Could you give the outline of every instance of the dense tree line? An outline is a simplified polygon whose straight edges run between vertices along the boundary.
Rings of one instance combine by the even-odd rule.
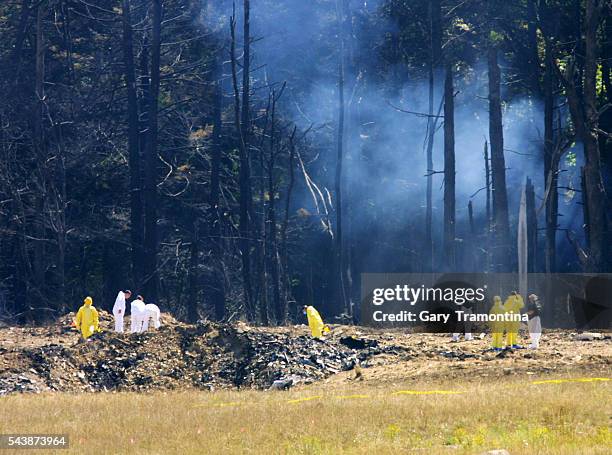
[[[99,307],[109,308],[118,289],[129,288],[184,318],[245,319],[266,324],[283,323],[296,317],[300,303],[316,304],[329,315],[357,316],[361,272],[512,271],[516,269],[517,194],[527,176],[530,271],[610,271],[612,159],[611,4],[604,0],[380,0],[369,2],[353,0],[243,0],[238,2],[194,0],[7,0],[0,5],[0,284],[0,312],[6,317],[52,316],[74,307],[89,293]],[[484,126],[485,135],[466,139],[471,124]],[[538,132],[524,140],[512,129],[518,125]],[[525,145],[523,150],[508,149],[508,137]],[[468,180],[465,164],[477,170]],[[511,168],[509,162],[524,164],[525,170]]]

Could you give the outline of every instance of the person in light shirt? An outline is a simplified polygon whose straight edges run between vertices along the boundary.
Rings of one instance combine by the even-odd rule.
[[[124,318],[126,307],[126,302],[131,296],[131,290],[126,290],[124,291],[119,291],[114,304],[113,308],[113,312],[115,324],[115,332],[119,333],[123,333],[124,329]]]

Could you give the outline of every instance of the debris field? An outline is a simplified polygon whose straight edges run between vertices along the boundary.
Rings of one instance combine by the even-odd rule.
[[[540,351],[520,350],[495,353],[489,350],[488,341],[484,334],[471,342],[451,343],[447,335],[386,331],[346,325],[333,326],[332,334],[324,340],[312,339],[306,326],[254,327],[243,323],[223,324],[204,322],[192,325],[179,322],[166,314],[162,314],[162,328],[138,334],[112,332],[112,314],[100,311],[100,324],[103,331],[82,342],[72,324],[74,313],[65,315],[54,323],[43,327],[0,327],[0,396],[11,393],[125,391],[167,390],[185,388],[211,390],[225,388],[284,389],[321,380],[334,381],[366,380],[384,384],[390,382],[430,379],[475,378],[516,374],[563,374],[577,371],[609,375],[612,359],[612,341],[608,333],[592,337],[561,330],[544,332]]]

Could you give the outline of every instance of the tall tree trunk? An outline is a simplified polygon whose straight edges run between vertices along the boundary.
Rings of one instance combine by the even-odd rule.
[[[428,76],[429,98],[427,126],[427,144],[426,153],[427,177],[426,200],[425,231],[425,254],[424,261],[426,271],[432,271],[434,262],[434,251],[432,229],[432,212],[433,202],[432,198],[433,180],[433,149],[435,132],[434,109],[434,100],[435,84],[434,75],[435,69],[439,63],[441,55],[441,6],[439,0],[430,0],[428,5],[430,40]]]
[[[491,148],[491,168],[494,223],[494,270],[500,272],[509,270],[511,250],[510,239],[508,204],[506,183],[501,102],[500,77],[500,70],[497,60],[497,49],[491,45],[488,54],[489,105],[489,132]]]
[[[288,234],[287,234],[289,222],[291,205],[291,200],[295,178],[294,177],[295,145],[295,137],[296,129],[295,126],[290,137],[289,148],[289,155],[287,169],[289,176],[285,196],[285,200],[284,217],[281,225],[280,238],[280,253],[281,259],[282,287],[283,291],[282,296],[282,300],[285,307],[285,312],[287,312],[287,306],[291,296],[291,283],[289,271],[288,244]]]
[[[46,141],[43,121],[45,105],[45,92],[44,88],[45,68],[45,57],[46,47],[44,31],[44,19],[47,8],[46,2],[40,2],[37,7],[36,32],[36,59],[35,82],[35,107],[33,120],[38,172],[38,192],[35,196],[34,233],[34,256],[33,267],[36,290],[39,298],[45,295],[45,274],[46,270],[44,241],[45,237],[45,213],[46,173],[46,166],[47,158]]]
[[[485,180],[486,202],[486,220],[485,227],[486,231],[485,234],[486,243],[485,266],[487,271],[490,271],[491,267],[491,249],[492,245],[491,238],[491,186],[490,163],[488,148],[488,143],[485,139],[484,148]]]
[[[256,242],[255,255],[257,262],[258,288],[257,286],[260,320],[263,325],[269,325],[269,316],[268,312],[269,308],[268,290],[267,261],[268,252],[267,225],[266,193],[265,146],[265,138],[267,129],[267,125],[270,114],[270,108],[271,96],[266,110],[265,123],[262,130],[262,139],[259,145],[259,176],[258,180],[259,192],[259,201],[260,211],[258,220],[259,224],[258,231],[258,241]]]
[[[221,321],[225,315],[225,282],[223,270],[223,251],[221,237],[221,229],[222,221],[220,203],[220,182],[222,151],[222,119],[223,97],[222,74],[222,58],[217,58],[215,76],[215,98],[213,110],[213,134],[211,172],[211,182],[209,199],[208,228],[211,248],[212,264],[213,269],[210,296],[213,305],[216,320]]]
[[[123,0],[122,20],[123,24],[123,46],[125,78],[127,87],[128,111],[128,147],[130,174],[130,225],[131,243],[132,277],[134,285],[138,290],[142,282],[143,250],[143,213],[141,187],[141,162],[139,144],[139,121],[137,92],[133,48],[133,34],[131,16],[131,0]]]
[[[454,123],[454,92],[453,81],[452,66],[449,62],[446,66],[446,70],[444,90],[444,256],[445,268],[449,271],[454,271],[456,267],[455,238],[455,148]]]
[[[344,312],[348,314],[348,305],[345,279],[344,275],[345,271],[345,254],[343,240],[343,216],[342,179],[343,163],[345,144],[345,115],[346,111],[345,100],[345,17],[346,13],[343,0],[340,0],[340,5],[338,6],[339,48],[338,83],[338,115],[337,138],[337,151],[334,189],[335,187],[336,204],[335,257],[336,269],[335,274],[337,278],[336,287],[336,300],[334,308],[337,313]]]
[[[545,228],[546,235],[545,252],[545,271],[550,274],[556,270],[556,237],[558,213],[558,167],[559,161],[558,154],[555,150],[554,139],[554,83],[552,46],[548,40],[546,40],[545,52],[544,99],[544,180],[546,187],[545,219],[546,223]]]
[[[277,153],[275,124],[276,120],[276,92],[273,90],[272,97],[271,126],[270,133],[270,159],[267,167],[268,189],[269,200],[268,203],[268,217],[269,231],[267,236],[268,244],[267,248],[272,291],[272,300],[276,322],[278,324],[284,324],[286,320],[286,302],[281,300],[279,275],[280,261],[278,247],[277,219],[276,214],[276,188],[275,165],[276,153]]]
[[[56,184],[55,199],[56,214],[54,218],[54,223],[58,247],[56,265],[56,277],[58,290],[57,295],[56,310],[63,311],[66,304],[66,276],[65,272],[66,266],[67,240],[67,226],[66,213],[67,201],[66,178],[66,157],[61,128],[61,125],[55,125],[57,140],[57,154],[55,167],[56,173],[55,186]]]
[[[240,162],[240,220],[241,246],[245,300],[247,314],[251,320],[255,319],[256,304],[253,293],[251,278],[251,232],[250,219],[253,219],[252,199],[250,149],[250,51],[251,47],[250,26],[250,0],[243,0],[243,71],[242,88],[241,129],[242,144]]]
[[[147,295],[146,299],[157,301],[159,276],[157,266],[158,235],[157,230],[157,204],[158,158],[157,154],[158,144],[158,103],[160,84],[160,55],[162,11],[162,0],[152,0],[152,34],[151,53],[150,84],[148,106],[148,129],[145,165],[145,236],[144,241],[145,255],[144,268],[145,273],[144,282]]]
[[[539,270],[538,259],[538,254],[537,217],[535,203],[535,191],[531,180],[528,177],[526,187],[526,210],[527,232],[528,254],[528,273],[534,273]]]
[[[252,193],[250,173],[249,133],[250,125],[249,101],[250,89],[250,80],[249,76],[250,66],[250,4],[249,0],[244,0],[244,50],[243,73],[242,106],[237,74],[236,41],[236,35],[235,31],[236,23],[235,10],[230,21],[231,42],[230,55],[234,96],[234,103],[235,125],[238,138],[240,166],[239,173],[239,186],[240,190],[239,203],[239,229],[240,235],[239,246],[242,263],[242,272],[244,309],[248,320],[255,320],[256,312],[251,279],[251,240],[250,218],[252,214]]]
[[[360,66],[361,59],[359,55],[361,50],[358,44],[357,32],[353,24],[353,14],[350,8],[350,0],[342,0],[344,25],[343,27],[345,63],[344,71],[345,91],[349,96],[346,104],[345,127],[345,147],[343,171],[343,178],[345,182],[351,181],[350,171],[354,168],[353,164],[358,157],[361,146],[362,122],[360,116],[360,86],[365,84],[365,77],[362,77]],[[350,194],[355,185],[344,185],[342,189],[343,195],[343,275],[345,294],[344,314],[354,319],[353,296],[357,295],[360,289],[354,289],[357,283],[354,262],[355,238],[353,229],[356,211]]]
[[[149,109],[148,104],[150,96],[149,52],[149,42],[147,33],[145,31],[144,35],[140,59],[139,78],[140,96],[139,101],[139,157],[142,168],[144,166],[143,161],[147,154],[147,140],[149,120]],[[141,202],[144,203],[144,171],[139,183],[141,190]],[[144,224],[143,226],[143,242],[144,240]],[[144,248],[143,250],[143,262],[144,260]]]

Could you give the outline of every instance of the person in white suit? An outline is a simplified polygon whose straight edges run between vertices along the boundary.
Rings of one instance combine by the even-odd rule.
[[[124,333],[124,317],[126,309],[126,300],[131,297],[131,290],[126,290],[124,291],[119,291],[114,304],[113,308],[113,312],[115,324],[115,332],[120,333]]]
[[[142,330],[142,326],[147,313],[145,308],[145,304],[142,296],[138,295],[136,299],[131,302],[131,333],[140,333]]]
[[[149,323],[152,318],[153,321],[153,325],[156,329],[161,326],[160,319],[160,310],[158,306],[154,304],[145,304],[145,314],[142,326],[142,331],[147,331],[148,329]]]

